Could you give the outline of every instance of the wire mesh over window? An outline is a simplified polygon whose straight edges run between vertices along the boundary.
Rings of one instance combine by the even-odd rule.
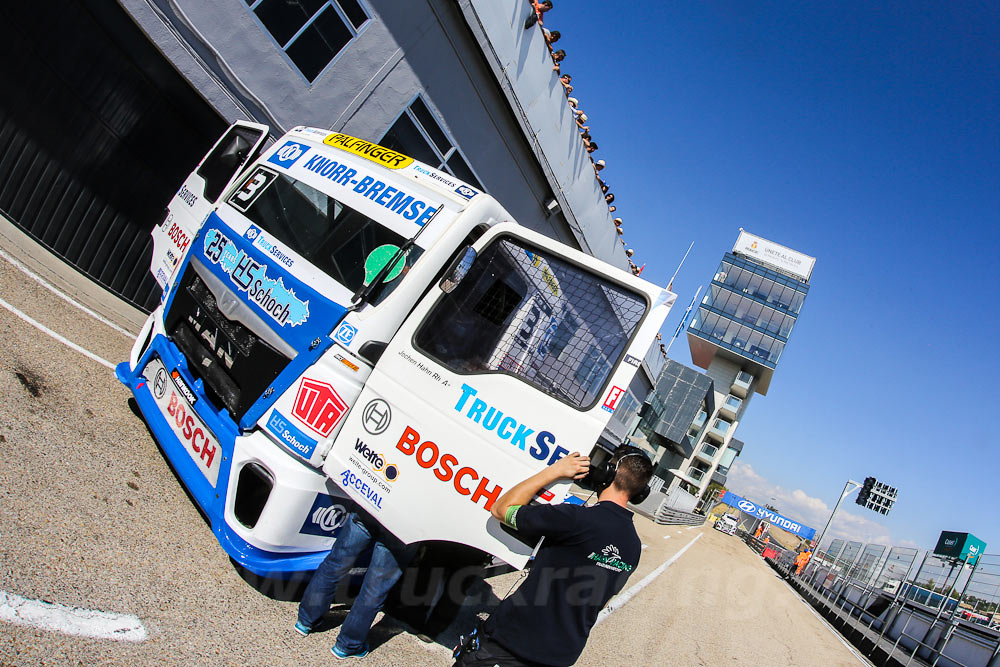
[[[647,306],[644,297],[611,283],[594,274],[513,239],[500,237],[484,249],[462,282],[438,302],[416,332],[415,346],[458,374],[497,372],[514,376],[578,409],[590,407],[602,392],[610,374],[643,317]]]

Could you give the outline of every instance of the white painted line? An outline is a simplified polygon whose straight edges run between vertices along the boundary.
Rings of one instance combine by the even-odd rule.
[[[72,342],[38,322],[2,299],[0,299],[0,305],[34,327],[70,348],[105,366],[110,369],[114,370],[115,365],[108,361]]]
[[[121,641],[141,642],[147,638],[147,632],[140,619],[134,615],[113,613],[69,607],[64,605],[34,600],[0,590],[0,620],[23,626],[64,633],[63,634]]]
[[[644,543],[642,543],[641,546],[641,550],[644,550],[648,548],[648,545]]]
[[[851,644],[844,638],[842,634],[835,629],[798,591],[782,578],[781,580],[789,589],[793,594],[797,596],[800,600],[813,614],[860,662],[868,667],[874,667],[873,663],[863,655]]]
[[[666,535],[665,534],[664,539],[670,539],[671,537],[670,535]]]
[[[688,525],[687,530],[690,530],[689,531],[696,528],[698,528],[701,526],[696,526],[692,525],[694,526],[689,526]]]
[[[702,537],[702,534],[697,534],[692,540],[673,556],[637,583],[611,600],[600,612],[595,623],[595,626],[599,624],[604,620],[612,613],[623,606],[644,588],[650,584],[677,560],[696,542]]]
[[[113,329],[133,339],[138,335],[125,329],[72,298],[47,281],[30,270],[26,266],[16,259],[0,249],[0,257],[6,260],[28,276],[57,296],[99,321]]]

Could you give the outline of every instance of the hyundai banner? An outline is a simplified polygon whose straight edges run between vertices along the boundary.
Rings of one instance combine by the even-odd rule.
[[[816,533],[815,529],[791,520],[731,492],[727,491],[722,499],[722,503],[735,507],[747,514],[765,520],[774,525],[800,537],[807,540],[813,539]]]

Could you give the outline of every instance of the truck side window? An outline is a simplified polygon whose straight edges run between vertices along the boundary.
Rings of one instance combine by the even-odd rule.
[[[517,240],[501,237],[482,250],[465,279],[450,293],[442,296],[416,331],[414,345],[449,369],[462,374],[496,372],[514,376],[579,409],[589,409],[602,394],[610,372],[620,358],[648,307],[644,298],[585,270]]]
[[[205,199],[211,202],[215,202],[221,194],[226,185],[250,157],[249,152],[260,137],[260,132],[253,129],[238,126],[231,128],[208,157],[206,157],[196,172],[205,180],[204,195]]]

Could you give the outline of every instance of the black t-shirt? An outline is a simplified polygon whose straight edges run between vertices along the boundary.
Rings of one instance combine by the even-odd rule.
[[[532,505],[519,508],[515,517],[516,529],[522,536],[531,538],[546,537],[528,576],[517,590],[499,606],[486,623],[485,629],[494,639],[520,658],[548,665],[571,665],[579,657],[600,611],[612,596],[619,592],[640,561],[641,544],[632,521],[632,512],[615,503],[606,501],[591,507],[572,505]]]

